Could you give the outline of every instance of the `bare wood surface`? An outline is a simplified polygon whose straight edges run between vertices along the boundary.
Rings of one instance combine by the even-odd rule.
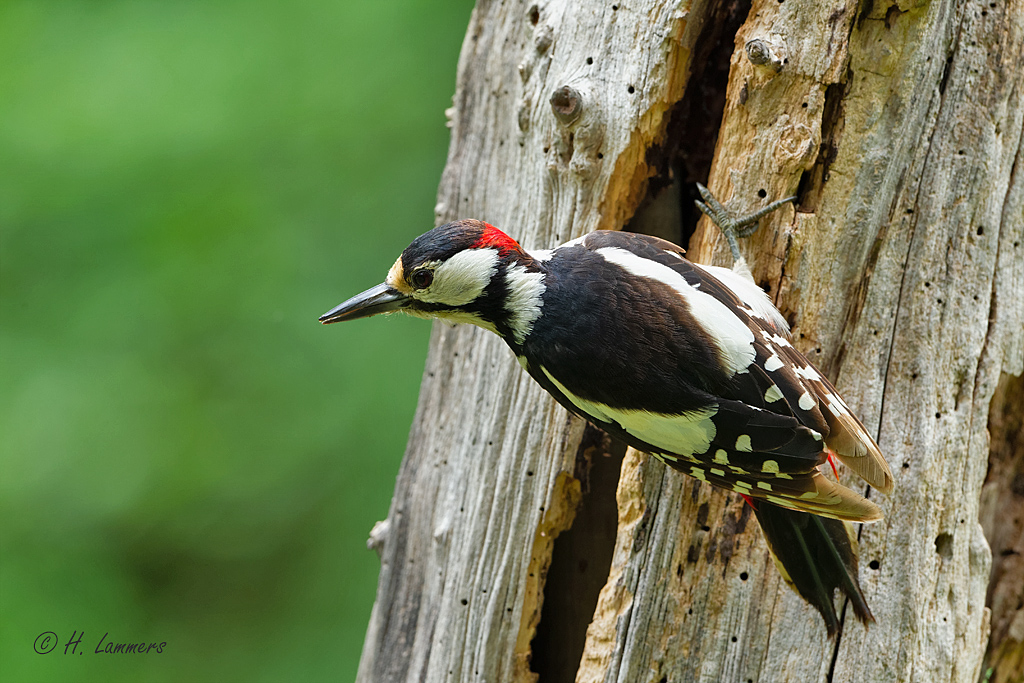
[[[551,539],[572,522],[574,462],[582,428],[536,386],[497,338],[476,328],[435,326],[419,405],[381,545],[382,573],[359,672],[361,681],[530,680],[529,648],[540,614],[544,574],[551,557]],[[687,56],[699,24],[686,18],[689,3],[632,2],[622,7],[563,1],[539,4],[482,2],[474,10],[463,47],[451,119],[452,145],[439,192],[437,223],[473,216],[500,226],[528,247],[551,246],[595,229],[620,227],[642,195],[647,174],[644,155],[663,131],[667,110],[681,96]],[[557,101],[562,117],[556,115],[550,99],[568,86],[570,96]]]
[[[862,531],[861,578],[878,622],[866,629],[847,615],[839,639],[829,642],[817,614],[782,584],[751,516],[740,500],[670,471],[630,450],[623,464],[618,490],[619,524],[610,573],[589,630],[577,681],[976,681],[990,629],[985,597],[991,558],[979,521],[979,498],[988,460],[988,409],[1000,375],[1024,371],[1024,169],[1021,144],[1024,90],[1024,3],[755,1],[735,39],[710,188],[741,208],[797,192],[798,206],[775,215],[745,247],[755,273],[794,325],[795,344],[832,378],[878,440],[896,474],[896,491],[880,501],[887,519]],[[531,641],[543,612],[543,589],[556,535],[571,524],[580,496],[576,456],[583,427],[533,385],[498,339],[478,329],[435,326],[420,401],[388,520],[374,531],[383,569],[358,677],[363,681],[530,680]],[[549,246],[594,229],[623,227],[643,198],[668,126],[672,107],[684,97],[697,40],[718,3],[478,2],[464,43],[452,115],[452,146],[439,193],[437,221],[473,216],[498,225],[528,246]],[[724,263],[725,250],[715,232],[701,228],[691,241],[691,259]]]

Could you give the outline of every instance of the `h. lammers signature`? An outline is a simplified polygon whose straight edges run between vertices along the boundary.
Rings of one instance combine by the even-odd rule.
[[[100,639],[93,652],[97,654],[147,654],[152,653],[161,654],[167,645],[166,641],[149,643],[143,642],[118,642],[108,641],[109,632],[105,632]],[[39,654],[48,654],[54,650],[60,642],[57,634],[51,631],[41,633],[34,641],[34,651]],[[83,645],[83,650],[77,650],[86,633],[75,630],[64,646],[64,654],[85,654],[87,648]]]

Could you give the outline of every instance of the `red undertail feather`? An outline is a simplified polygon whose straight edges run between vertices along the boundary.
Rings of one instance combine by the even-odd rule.
[[[827,450],[827,457],[828,461],[837,480],[839,479],[839,474],[835,463],[834,456],[835,455],[831,450]]]

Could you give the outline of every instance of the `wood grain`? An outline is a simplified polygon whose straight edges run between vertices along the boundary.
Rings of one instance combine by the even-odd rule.
[[[876,498],[887,519],[861,529],[861,581],[878,622],[867,628],[846,616],[840,636],[830,642],[817,614],[783,585],[743,501],[670,471],[630,450],[623,463],[618,489],[619,523],[611,567],[588,633],[577,681],[976,681],[990,634],[986,597],[991,557],[979,520],[979,502],[989,456],[988,409],[1001,375],[1024,372],[1024,69],[1024,2],[828,2],[754,1],[735,39],[709,187],[739,209],[796,192],[798,204],[774,214],[743,247],[755,273],[793,324],[795,344],[830,377],[878,440],[897,477],[893,495]],[[420,400],[388,519],[374,532],[383,567],[359,673],[360,681],[531,681],[530,655],[555,537],[571,524],[581,496],[575,466],[583,427],[536,388],[498,339],[481,330],[435,324]],[[466,32],[451,115],[452,144],[439,191],[437,223],[470,216],[496,224],[530,247],[550,246],[595,229],[621,229],[647,197],[649,177],[670,177],[663,156],[674,106],[685,98],[699,39],[724,2],[503,2],[479,1]],[[721,238],[703,223],[689,243],[694,261],[728,263]]]

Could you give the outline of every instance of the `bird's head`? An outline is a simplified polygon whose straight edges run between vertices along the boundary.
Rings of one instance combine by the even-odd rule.
[[[320,322],[327,324],[401,310],[417,317],[434,317],[454,322],[472,323],[511,339],[524,337],[521,307],[535,306],[539,315],[539,298],[543,285],[538,263],[523,251],[517,242],[495,227],[477,220],[462,220],[438,227],[416,238],[394,263],[384,282],[351,298],[320,317]]]

